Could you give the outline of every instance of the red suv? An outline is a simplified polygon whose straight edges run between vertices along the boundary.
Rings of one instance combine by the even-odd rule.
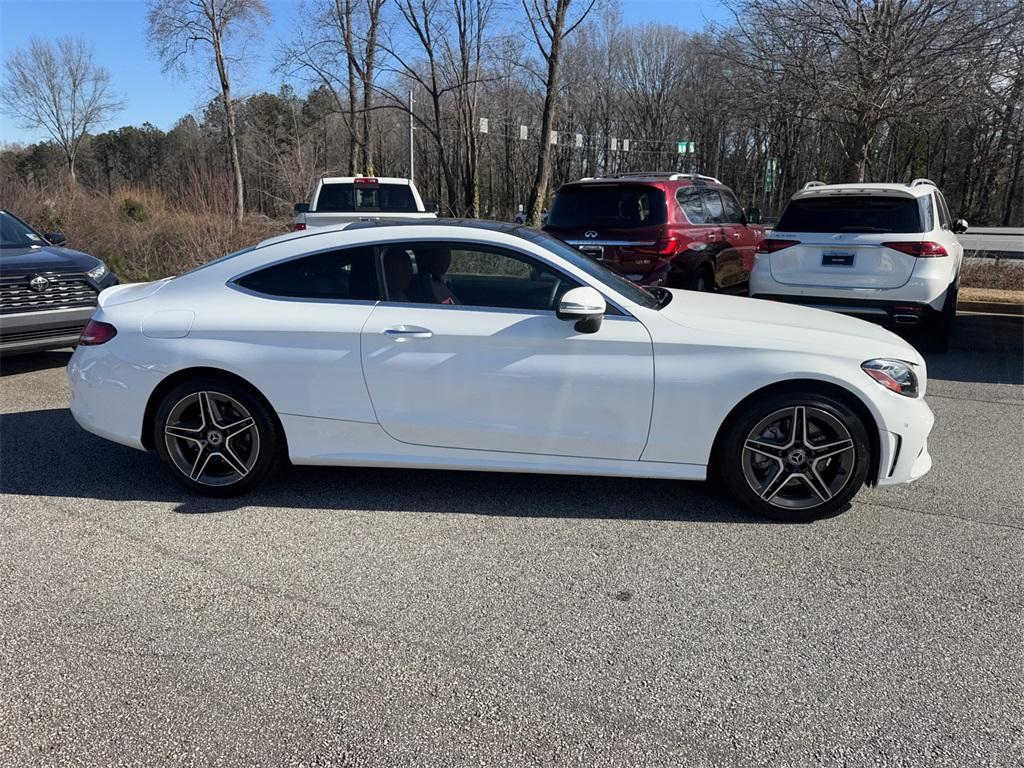
[[[715,178],[694,174],[664,173],[631,173],[607,177],[583,179],[560,187],[543,229],[639,284],[710,291],[740,291],[746,287],[757,247],[765,235],[757,208],[744,212],[732,191]]]

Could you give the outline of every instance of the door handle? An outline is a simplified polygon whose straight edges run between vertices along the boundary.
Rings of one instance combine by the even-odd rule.
[[[733,232],[732,231],[731,236],[735,238],[739,238],[741,235],[741,233],[737,232]]]
[[[715,233],[708,233],[706,237],[707,240],[712,241],[716,240],[717,238],[717,234]]]
[[[424,339],[431,338],[433,334],[431,330],[418,326],[400,325],[393,327],[384,329],[383,333],[401,340],[405,338],[417,338]]]

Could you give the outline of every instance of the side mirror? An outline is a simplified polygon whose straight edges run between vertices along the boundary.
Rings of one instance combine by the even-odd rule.
[[[747,223],[752,224],[761,224],[761,209],[754,207],[746,209],[746,213]]]
[[[564,320],[575,321],[575,330],[580,333],[595,333],[600,329],[604,314],[607,308],[604,298],[596,289],[589,287],[578,287],[568,291],[561,297],[556,314],[559,319]]]
[[[962,218],[958,218],[953,222],[952,227],[952,231],[956,234],[962,234],[968,231],[968,222]]]
[[[299,202],[294,205],[294,211],[295,215],[308,213],[311,205],[307,202]]]
[[[64,234],[59,232],[49,232],[44,234],[44,238],[51,244],[55,246],[63,246],[66,242],[66,238]]]
[[[438,214],[440,210],[438,203],[431,201],[425,201],[424,206],[425,212],[429,213]]]

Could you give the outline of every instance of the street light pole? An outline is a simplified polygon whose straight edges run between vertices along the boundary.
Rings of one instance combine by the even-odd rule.
[[[408,96],[409,126],[409,177],[410,181],[414,182],[415,169],[414,148],[414,130],[413,107],[413,92],[410,88]]]

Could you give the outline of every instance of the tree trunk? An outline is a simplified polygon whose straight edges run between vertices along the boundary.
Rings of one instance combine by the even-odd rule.
[[[546,200],[550,179],[550,162],[551,152],[550,135],[555,118],[561,46],[563,41],[566,16],[569,4],[568,0],[558,0],[555,17],[551,29],[551,44],[547,59],[546,91],[542,117],[540,144],[536,172],[528,206],[528,224],[535,227],[541,225],[542,211]]]
[[[235,113],[231,97],[231,89],[225,62],[223,56],[220,36],[215,33],[213,38],[216,63],[220,80],[222,100],[225,112],[227,133],[229,144],[230,159],[234,178],[234,218],[236,225],[240,225],[244,216],[244,191],[242,171],[237,141]]]

